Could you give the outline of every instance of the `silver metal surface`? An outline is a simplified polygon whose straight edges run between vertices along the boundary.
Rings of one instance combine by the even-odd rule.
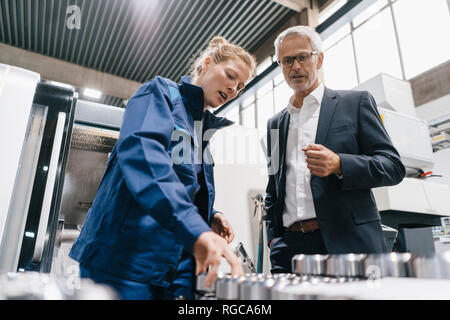
[[[306,258],[305,270],[307,275],[319,276],[326,275],[326,262],[329,256],[325,255],[316,254],[314,255],[307,255]]]
[[[91,102],[90,101],[78,100],[76,109],[75,114],[75,122],[94,125],[97,126],[101,126],[119,130],[122,124],[125,110],[124,108],[115,107],[103,104]]]
[[[227,275],[222,278],[217,280],[216,280],[215,284],[216,294],[217,299],[224,300],[236,300],[240,298],[240,283],[246,278],[228,275]]]
[[[391,252],[393,253],[377,254],[372,254],[368,255],[364,262],[365,276],[367,278],[372,279],[384,277],[407,277],[412,276],[412,254],[408,253],[399,253]]]
[[[35,272],[25,272],[23,273],[8,273],[0,275],[0,300],[113,300],[118,299],[117,293],[111,288],[107,286],[97,284],[89,279],[82,279],[74,276],[70,277],[53,277],[48,274]]]
[[[240,287],[240,300],[269,300],[271,296],[271,290],[272,286],[277,282],[273,277],[269,275],[265,276],[264,274],[260,274],[256,275],[250,276],[245,277],[245,280],[241,282]]]
[[[117,140],[119,135],[119,131],[105,129],[83,125],[76,124],[73,128],[72,138],[71,143],[71,149],[76,149],[106,153],[106,154],[111,152]]]
[[[307,274],[306,271],[306,255],[302,254],[297,254],[299,255],[295,255],[292,259],[292,272],[298,275]]]
[[[80,226],[84,221],[86,215],[95,197],[108,160],[108,154],[112,149],[119,136],[119,131],[108,130],[84,125],[74,125],[71,145],[66,168],[61,202],[60,217],[63,218],[66,225],[75,225]]]
[[[216,281],[214,281],[210,287],[206,286],[205,282],[207,274],[205,273],[201,273],[196,276],[196,285],[195,289],[197,293],[201,295],[210,294],[215,292],[215,282],[221,278],[218,276],[216,280]]]
[[[450,250],[440,254],[436,254],[423,256],[418,256],[414,258],[412,264],[413,276],[417,278],[434,279],[450,279]]]
[[[321,254],[308,255],[300,254],[293,257],[292,262],[292,270],[295,274],[300,275],[308,275],[321,276],[327,274],[327,261],[330,255],[319,255]]]
[[[325,273],[329,276],[338,277],[361,277],[361,278],[365,276],[364,265],[364,261],[367,256],[366,254],[355,254],[351,253],[349,254],[345,254],[331,255],[326,261],[326,266],[327,272]]]

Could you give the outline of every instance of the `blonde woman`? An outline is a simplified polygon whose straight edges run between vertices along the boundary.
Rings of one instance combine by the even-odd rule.
[[[192,299],[195,274],[209,270],[206,284],[211,284],[215,277],[222,255],[230,265],[232,274],[239,275],[243,273],[241,264],[227,244],[233,240],[234,233],[226,218],[220,213],[213,209],[214,197],[213,165],[209,154],[208,141],[203,141],[202,132],[210,132],[232,124],[228,119],[215,117],[206,108],[217,108],[237,96],[255,72],[255,60],[248,52],[220,37],[214,37],[208,47],[192,64],[189,76],[183,76],[180,85],[162,77],[157,77],[143,84],[129,101],[118,140],[111,154],[98,192],[79,235],[69,255],[80,263],[80,276],[112,286],[122,299]]]

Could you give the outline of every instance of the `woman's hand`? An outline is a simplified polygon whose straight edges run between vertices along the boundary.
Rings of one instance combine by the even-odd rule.
[[[224,257],[231,267],[231,274],[237,276],[243,276],[244,274],[242,264],[239,259],[228,246],[226,240],[213,232],[209,231],[201,234],[195,242],[193,250],[196,262],[196,276],[200,273],[205,272],[210,268],[205,279],[205,286],[211,287],[212,283],[217,276],[217,272],[221,262],[221,257]]]
[[[229,243],[233,241],[234,237],[234,232],[231,226],[231,225],[225,217],[224,215],[219,212],[217,212],[213,217],[211,221],[211,227],[213,231],[222,237]]]

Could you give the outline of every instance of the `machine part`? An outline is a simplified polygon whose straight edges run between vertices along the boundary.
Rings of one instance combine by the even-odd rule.
[[[417,256],[413,259],[412,266],[413,273],[414,277],[418,278],[433,279],[450,279],[450,250],[440,254],[427,255],[421,256]]]
[[[112,150],[118,138],[118,132],[116,131],[100,128],[77,124],[75,124],[73,130],[73,135],[71,144],[71,148],[75,149],[105,153],[110,153]]]
[[[246,278],[240,285],[240,296],[241,300],[269,300],[271,296],[271,289],[276,282],[276,280],[271,276],[264,276],[264,274],[258,274]]]
[[[0,149],[5,153],[0,159],[0,176],[2,180],[0,187],[0,272],[16,271],[18,258],[16,252],[10,252],[11,248],[20,250],[24,227],[22,221],[26,219],[30,198],[28,189],[34,177],[26,176],[24,171],[34,171],[32,167],[36,166],[33,151],[23,147],[25,143],[33,149],[30,139],[35,138],[31,134],[40,134],[33,129],[39,128],[40,122],[36,123],[33,113],[33,97],[40,79],[40,75],[36,73],[23,69],[3,64],[0,64],[0,133]],[[18,197],[20,192],[23,198]],[[38,118],[40,114],[35,114]]]
[[[394,245],[397,238],[398,232],[399,231],[395,229],[385,225],[382,225],[382,229],[387,249],[390,253],[392,250]]]
[[[89,150],[84,150],[71,147],[66,169],[65,179],[62,194],[60,216],[64,217],[65,225],[72,225],[81,226],[94,199],[102,178],[108,158],[108,153]]]
[[[197,294],[201,296],[214,295],[215,289],[215,283],[214,281],[210,288],[206,286],[205,283],[207,273],[201,273],[196,276],[196,283],[195,290]],[[216,281],[220,279],[222,277],[218,276],[216,279]]]
[[[364,262],[365,277],[369,279],[373,279],[385,277],[408,277],[412,276],[412,254],[408,253],[401,253],[391,252],[393,253],[381,254],[374,254],[368,255]]]
[[[263,269],[264,255],[264,224],[263,222],[265,218],[264,196],[261,193],[251,198],[255,204],[254,216],[259,213],[258,217],[259,227],[258,248],[257,265],[256,273],[261,273]]]
[[[305,268],[306,274],[314,276],[322,276],[326,275],[326,260],[328,259],[328,255],[313,254],[315,255],[310,255],[306,256],[306,261]]]
[[[96,284],[91,279],[81,279],[77,277],[53,277],[48,274],[35,272],[25,272],[23,273],[9,273],[0,275],[0,300],[113,300],[118,299],[116,292],[108,286]]]
[[[246,278],[228,275],[227,275],[222,278],[217,280],[216,280],[215,284],[216,294],[217,299],[222,300],[238,300],[240,297],[240,283]]]
[[[125,109],[97,103],[83,100],[78,100],[75,115],[75,122],[78,124],[83,124],[87,126],[94,127],[106,128],[110,129],[114,131],[119,131],[121,127],[125,110]]]
[[[45,189],[43,202],[38,230],[32,262],[41,262],[45,241],[45,236],[47,232],[47,226],[49,220],[54,188],[57,174],[58,162],[63,137],[66,114],[61,111],[58,116],[53,147],[51,153],[50,163],[48,167],[48,175]]]
[[[235,249],[236,255],[242,259],[244,265],[249,268],[250,272],[255,273],[256,273],[256,270],[253,263],[251,259],[248,255],[246,251],[242,242],[239,242]]]
[[[34,97],[33,104],[46,106],[48,109],[41,147],[31,194],[30,204],[27,213],[18,266],[18,270],[50,272],[53,259],[54,247],[58,229],[62,189],[70,145],[77,95],[71,90],[39,82]]]
[[[20,166],[17,172],[13,196],[12,196],[7,219],[5,226],[6,231],[3,237],[0,247],[0,272],[13,272],[17,270],[18,263],[22,242],[25,227],[26,217],[29,208],[32,191],[38,160],[43,138],[43,134],[47,115],[48,108],[44,106],[33,104],[26,136],[22,151],[21,162]]]
[[[399,233],[398,240],[396,244],[397,251],[408,252],[417,255],[431,255],[435,253],[435,249],[433,236],[431,227],[426,227],[424,228],[399,228]]]
[[[365,275],[363,262],[367,255],[365,254],[355,254],[351,253],[349,254],[345,254],[331,255],[326,259],[326,265],[327,275],[333,277],[359,278],[363,278]]]

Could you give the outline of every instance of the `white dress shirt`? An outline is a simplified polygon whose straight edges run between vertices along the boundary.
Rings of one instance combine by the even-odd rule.
[[[290,120],[287,138],[286,153],[286,179],[285,202],[285,208],[283,214],[283,223],[284,227],[288,227],[297,221],[305,220],[315,218],[316,216],[310,184],[311,178],[311,174],[307,166],[305,153],[300,149],[310,144],[314,144],[315,140],[320,110],[320,106],[324,95],[324,85],[320,84],[315,90],[305,97],[302,108],[298,109],[292,105],[293,96],[288,104],[287,109],[290,115]]]

